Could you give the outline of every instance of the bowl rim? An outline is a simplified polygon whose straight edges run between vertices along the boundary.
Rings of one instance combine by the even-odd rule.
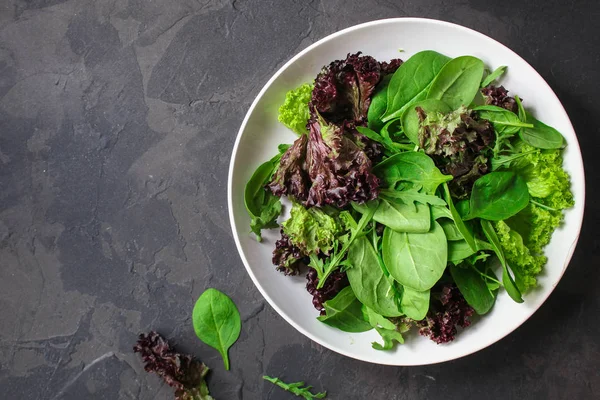
[[[579,239],[583,223],[583,216],[585,208],[585,177],[583,161],[578,171],[571,171],[582,177],[582,199],[578,199],[582,204],[576,216],[579,222],[575,238],[569,249],[567,257],[556,281],[548,292],[542,296],[541,301],[521,323],[509,329],[502,335],[492,342],[470,348],[466,351],[443,358],[433,362],[402,364],[400,358],[398,363],[372,360],[364,358],[357,354],[349,352],[335,345],[321,340],[298,324],[280,308],[266,292],[252,270],[242,248],[233,212],[233,179],[235,162],[241,138],[249,119],[260,100],[276,79],[291,65],[305,54],[324,43],[334,39],[349,32],[371,26],[404,22],[420,22],[449,27],[485,37],[506,49],[532,69],[541,80],[553,97],[566,117],[570,128],[575,134],[569,146],[577,151],[579,157],[582,161],[582,155],[577,136],[570,119],[562,103],[554,91],[537,70],[518,54],[507,46],[483,33],[455,23],[430,18],[412,17],[397,17],[391,18],[379,19],[357,24],[335,32],[315,42],[296,54],[274,73],[262,88],[248,109],[238,131],[231,155],[228,174],[227,193],[227,201],[230,223],[235,244],[239,255],[254,284],[264,298],[281,317],[306,337],[332,351],[354,359],[375,364],[395,366],[409,366],[432,365],[458,359],[470,355],[497,343],[517,329],[530,319],[547,300],[561,280],[572,258]]]

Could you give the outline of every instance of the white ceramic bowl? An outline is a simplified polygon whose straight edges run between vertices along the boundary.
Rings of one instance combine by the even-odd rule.
[[[229,171],[228,194],[229,213],[235,242],[247,270],[258,289],[276,311],[300,332],[323,346],[344,355],[373,363],[395,365],[419,365],[436,363],[454,359],[473,353],[498,341],[524,323],[543,303],[560,280],[570,260],[578,239],[583,217],[585,188],[582,158],[575,133],[568,117],[556,95],[540,75],[522,58],[500,43],[480,33],[458,25],[434,20],[415,18],[400,18],[375,21],[355,26],[333,34],[310,46],[290,60],[269,80],[253,102],[241,126],[234,147]],[[267,231],[261,244],[249,232],[249,220],[244,207],[243,196],[244,186],[257,166],[274,155],[279,143],[292,143],[296,136],[277,121],[277,111],[287,91],[303,83],[312,81],[324,65],[358,51],[382,61],[400,57],[406,60],[415,53],[427,49],[432,49],[452,57],[463,55],[471,55],[481,58],[490,69],[506,64],[509,70],[501,82],[505,87],[526,100],[526,105],[541,120],[562,132],[568,143],[564,156],[564,168],[570,173],[576,206],[566,212],[564,226],[556,231],[546,251],[549,261],[539,280],[539,288],[527,294],[523,304],[514,303],[502,290],[492,311],[458,335],[454,343],[438,345],[426,338],[411,336],[393,352],[372,350],[371,342],[380,339],[375,331],[358,334],[349,334],[327,326],[316,319],[318,313],[311,304],[311,297],[305,289],[305,276],[287,277],[276,271],[271,262],[271,254],[279,234],[277,230]]]

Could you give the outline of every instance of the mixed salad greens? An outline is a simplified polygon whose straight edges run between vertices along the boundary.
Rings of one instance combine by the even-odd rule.
[[[251,228],[260,242],[262,229],[276,228],[282,211],[281,196],[291,199],[290,217],[280,225],[281,239],[276,242],[272,261],[285,275],[295,275],[307,269],[307,286],[321,322],[347,332],[362,332],[374,329],[382,336],[382,343],[373,343],[374,349],[387,350],[404,341],[402,334],[413,326],[438,344],[453,341],[459,327],[469,327],[472,314],[484,315],[491,310],[502,287],[515,302],[523,302],[523,294],[533,287],[547,260],[542,251],[563,219],[563,210],[574,205],[568,174],[563,170],[561,153],[566,143],[560,132],[536,119],[524,107],[523,100],[496,84],[507,69],[503,66],[490,73],[480,59],[470,56],[452,58],[426,49],[403,61],[380,62],[359,52],[325,66],[314,80],[288,92],[279,112],[279,120],[299,136],[292,145],[279,145],[279,153],[256,170],[245,188],[245,204],[251,219]]]

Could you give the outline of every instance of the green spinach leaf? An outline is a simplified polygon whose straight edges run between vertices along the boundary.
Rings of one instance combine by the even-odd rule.
[[[241,321],[239,312],[236,306],[228,296],[221,292],[213,288],[209,288],[199,297],[193,309],[192,318],[194,329],[196,334],[200,340],[219,351],[223,359],[226,370],[229,370],[229,364],[228,349],[236,342],[239,337],[241,329]]]
[[[438,222],[433,222],[430,231],[426,233],[400,233],[386,227],[384,231],[382,246],[382,256],[385,264],[391,276],[402,285],[418,291],[425,291],[430,289],[441,277],[446,267],[448,255],[448,244],[443,230]]]
[[[380,197],[386,198],[390,198],[400,200],[408,204],[413,203],[430,204],[428,205],[446,207],[446,202],[442,199],[434,195],[431,195],[419,192],[415,190],[401,190],[380,189]]]
[[[351,287],[347,286],[338,293],[333,299],[329,300],[324,303],[326,314],[318,317],[318,320],[328,325],[346,332],[364,332],[372,329],[372,327],[368,322],[364,320],[362,310],[362,304],[356,297]]]
[[[367,238],[363,236],[355,240],[348,252],[348,257],[347,261],[350,267],[347,271],[348,280],[355,295],[361,303],[372,309],[376,312],[382,315],[392,317],[401,315],[398,305],[399,294],[396,290],[391,279],[387,277],[379,263],[378,255],[373,247]]]
[[[559,149],[565,147],[566,143],[564,138],[561,133],[554,128],[547,125],[536,119],[528,113],[526,113],[526,121],[534,126],[530,128],[523,128],[520,132],[521,139],[526,143],[534,147],[542,149]]]
[[[481,83],[480,87],[483,88],[489,85],[496,80],[506,72],[507,66],[500,66],[495,70],[484,78]]]
[[[408,107],[417,102],[426,98],[427,92],[429,87],[442,68],[450,59],[450,58],[434,51],[426,50],[415,54],[400,66],[393,75],[388,87],[387,98],[387,109],[382,120],[387,121],[400,117]]]
[[[454,178],[450,175],[443,175],[435,165],[433,160],[425,154],[420,152],[405,152],[393,156],[376,165],[372,170],[382,181],[384,187],[392,188],[398,183],[409,183],[423,189],[424,193],[433,195],[440,184],[447,182]]]
[[[460,291],[463,295],[468,304],[472,306],[479,315],[487,313],[493,306],[495,302],[497,294],[497,290],[490,290],[484,277],[477,271],[475,266],[465,265],[450,265],[450,271],[451,275]],[[487,272],[493,274],[490,270]]]
[[[510,297],[517,303],[522,303],[523,301],[521,293],[516,284],[514,278],[504,255],[499,238],[490,221],[481,219],[480,221],[482,229],[491,246],[492,249],[496,254],[503,268],[502,277],[502,283]]]
[[[479,90],[484,70],[484,64],[480,59],[470,56],[462,56],[453,59],[445,64],[433,81],[427,95],[427,99],[437,99],[442,101],[449,105],[453,110],[463,106],[469,106],[475,97]]]
[[[419,145],[419,133],[421,122],[418,114],[416,110],[419,106],[426,113],[438,112],[444,114],[446,114],[452,111],[451,107],[441,100],[433,99],[427,99],[416,103],[412,106],[406,109],[401,118],[403,130],[406,135],[412,143]]]
[[[386,75],[378,85],[375,93],[372,97],[367,114],[368,127],[375,131],[379,131],[384,125],[384,123],[381,119],[385,114],[387,107],[387,100],[389,83],[393,75]]]
[[[430,299],[430,290],[422,291],[417,291],[408,287],[404,287],[402,293],[400,308],[403,313],[408,317],[416,321],[424,319],[429,309]]]
[[[474,183],[469,204],[470,208],[469,213],[464,220],[479,218],[496,221],[506,219],[516,214],[527,206],[529,202],[529,194],[526,183],[522,178],[513,172],[509,171],[503,171],[501,172],[492,172],[481,177]]]
[[[251,219],[250,226],[252,231],[256,236],[258,241],[262,241],[261,232],[262,229],[274,228],[278,226],[276,220],[280,214],[282,209],[281,203],[279,197],[275,196],[269,191],[265,190],[265,186],[270,180],[272,175],[278,166],[282,154],[279,154],[270,160],[260,165],[245,186],[244,197],[244,201],[246,209]]]

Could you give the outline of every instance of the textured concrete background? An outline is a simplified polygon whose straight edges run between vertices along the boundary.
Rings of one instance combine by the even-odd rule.
[[[597,179],[599,138],[600,4],[596,1],[461,1],[457,2],[365,0],[361,1],[129,0],[0,0],[0,399],[171,399],[173,391],[145,372],[131,348],[139,332],[156,329],[214,368],[208,383],[216,399],[292,399],[260,378],[264,372],[291,380],[306,379],[317,387],[329,389],[332,399],[436,399],[493,398],[530,399],[600,399],[600,280],[597,226],[600,220]],[[232,241],[226,206],[227,167],[236,132],[250,103],[268,78],[295,53],[330,33],[361,22],[395,16],[423,16],[456,22],[476,29],[508,45],[532,64],[557,92],[572,119],[587,160],[588,204],[582,238],[570,267],[554,294],[535,316],[509,337],[471,357],[440,365],[412,368],[375,366],[345,358],[316,345],[289,326],[264,301],[245,272]],[[236,301],[244,321],[241,337],[231,351],[232,371],[227,373],[215,351],[196,340],[190,319],[193,301],[208,286],[224,290]]]

